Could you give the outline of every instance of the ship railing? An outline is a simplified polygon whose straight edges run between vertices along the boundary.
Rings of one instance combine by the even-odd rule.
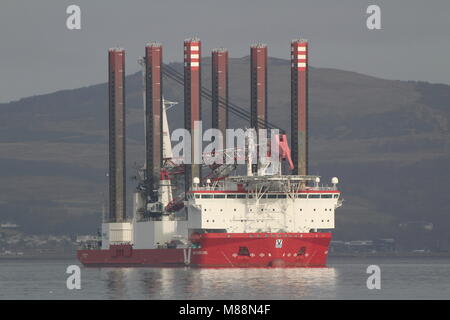
[[[90,241],[98,241],[102,238],[96,235],[80,235],[82,236],[77,236],[76,241],[78,243],[80,243]]]
[[[100,248],[101,246],[101,238],[96,236],[92,236],[84,239],[78,239],[78,237],[76,243],[77,241],[78,248],[85,250],[95,250]]]
[[[172,216],[167,220],[165,220],[161,218],[148,217],[136,219],[137,222],[141,222],[156,221],[183,221],[187,219],[183,216]]]
[[[312,187],[308,188],[308,190],[323,191],[333,191],[337,190],[337,187],[335,186],[320,186],[318,187]]]
[[[301,190],[325,191],[336,191],[338,187],[334,186],[314,186],[302,188],[297,188],[296,186],[292,186],[292,189],[300,191]],[[198,187],[192,190],[195,191],[230,191],[230,188],[228,188],[223,186],[221,187],[210,188],[208,187]],[[284,189],[286,188],[276,188],[276,186],[271,186],[271,187],[264,190],[267,192],[289,192],[291,191]],[[238,192],[237,190],[234,191]]]
[[[132,223],[133,221],[133,219],[131,218],[126,218],[128,219],[124,219],[123,221],[120,221],[120,223]],[[101,222],[106,223],[115,223],[119,221],[115,221],[108,219],[103,219],[103,221]]]
[[[201,186],[195,186],[191,189],[194,191],[225,191],[229,189],[229,186],[227,186],[222,183],[215,183],[213,184]]]

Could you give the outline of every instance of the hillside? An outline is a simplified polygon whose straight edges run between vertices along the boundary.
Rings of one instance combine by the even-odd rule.
[[[442,242],[448,242],[450,231],[450,204],[446,191],[450,178],[449,162],[450,158],[450,86],[430,83],[386,80],[356,73],[332,69],[310,68],[310,153],[311,173],[321,174],[325,183],[333,176],[338,176],[345,201],[344,206],[337,211],[336,237],[346,239],[398,236],[398,224],[407,221],[431,221],[435,228],[433,234]],[[21,225],[26,232],[79,233],[94,232],[98,226],[107,187],[107,88],[105,83],[92,86],[26,98],[6,104],[0,104],[0,220],[13,221]],[[127,77],[127,97],[128,175],[133,176],[133,162],[142,163],[144,154],[143,143],[142,93],[140,72]],[[289,130],[290,87],[289,82],[289,61],[271,58],[269,62],[269,117],[271,122]],[[230,99],[241,105],[248,106],[250,97],[249,58],[230,59]],[[183,122],[182,87],[167,79],[164,83],[165,98],[181,103],[168,112],[171,129],[181,127]],[[203,85],[210,87],[210,59],[203,59]],[[210,121],[210,104],[203,100],[202,106],[204,121]],[[233,128],[247,125],[231,117]],[[176,63],[171,65],[181,71],[182,64]]]

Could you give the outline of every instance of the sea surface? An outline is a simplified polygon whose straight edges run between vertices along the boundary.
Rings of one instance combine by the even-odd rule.
[[[65,272],[69,265],[80,265],[77,260],[0,260],[0,299],[166,299],[450,299],[450,258],[346,258],[329,258],[327,268],[255,269],[204,269],[182,268],[80,268],[81,289],[68,290],[66,282],[70,275]],[[369,276],[366,269],[371,265],[377,265],[380,269],[381,288],[369,290],[366,283]]]

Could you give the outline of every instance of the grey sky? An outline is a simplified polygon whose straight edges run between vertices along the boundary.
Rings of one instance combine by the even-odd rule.
[[[231,57],[241,57],[249,54],[249,45],[257,41],[267,43],[269,47],[269,55],[288,59],[290,39],[302,37],[310,40],[310,64],[319,67],[330,67],[359,72],[385,78],[450,83],[450,1],[396,0],[385,1],[375,0],[280,0],[145,0],[41,0],[37,1],[15,0],[2,0],[0,6],[0,103],[27,96],[94,84],[106,81],[106,55],[108,47],[121,46],[126,49],[127,74],[138,70],[137,59],[143,52],[145,43],[152,40],[163,42],[165,62],[182,60],[182,43],[185,38],[195,35],[202,39],[203,55],[208,55],[212,48],[223,46],[229,49]],[[70,4],[80,5],[82,12],[82,30],[66,30],[66,7]],[[381,8],[382,30],[371,31],[366,28],[366,9],[369,4],[378,4]]]

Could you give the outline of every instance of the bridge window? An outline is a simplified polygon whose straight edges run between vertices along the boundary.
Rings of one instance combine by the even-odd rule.
[[[195,194],[195,198],[200,198],[201,196],[199,194]]]
[[[310,199],[315,199],[320,198],[320,194],[311,194],[307,197]]]
[[[321,198],[332,198],[332,195],[330,194],[323,194],[322,193]]]
[[[340,195],[336,194],[335,193],[334,198],[338,198],[339,196]]]
[[[307,195],[305,194],[299,194],[298,193],[297,198],[306,199],[307,197]]]
[[[214,195],[214,198],[218,199],[222,199],[226,197],[225,196],[224,194],[218,194]]]
[[[267,198],[274,199],[272,198],[277,198],[277,195],[275,194],[271,194],[267,195]]]
[[[227,198],[230,198],[235,199],[236,198],[236,194],[229,194],[228,193]]]
[[[245,199],[246,197],[246,195],[244,194],[238,194],[236,197],[239,199]]]
[[[278,198],[285,199],[286,198],[286,194],[280,194],[279,193]]]
[[[208,199],[212,198],[212,195],[207,194],[205,194],[203,195],[202,196],[203,199]]]

